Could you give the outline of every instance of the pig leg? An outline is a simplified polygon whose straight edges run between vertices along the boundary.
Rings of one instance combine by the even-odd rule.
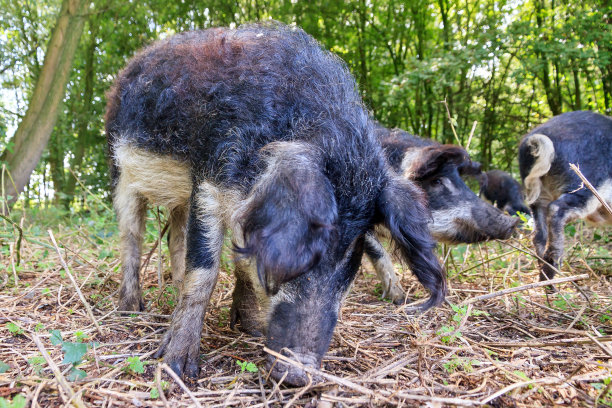
[[[235,271],[236,282],[232,297],[233,299],[230,314],[230,326],[233,330],[238,322],[240,322],[239,329],[247,334],[258,337],[263,336],[263,311],[254,287],[253,281],[249,276],[249,272],[256,274],[250,261],[236,258],[235,263],[236,266]]]
[[[163,338],[155,356],[159,357],[164,355],[164,361],[179,375],[185,374],[190,377],[197,377],[198,371],[199,353],[201,334],[206,308],[213,290],[216,284],[219,268],[220,253],[223,241],[223,224],[219,214],[220,205],[215,196],[206,192],[206,183],[196,194],[192,195],[187,226],[186,251],[186,269],[183,287],[177,307],[174,312],[170,326]]]
[[[185,274],[185,267],[186,235],[188,208],[184,206],[174,208],[170,212],[169,221],[170,225],[168,241],[171,263],[173,285],[181,292]]]
[[[534,232],[535,232],[533,240],[534,245],[537,254],[540,258],[544,257],[548,233],[547,220],[547,206],[540,203],[536,203],[531,206],[534,222]]]
[[[543,258],[550,265],[544,264],[540,276],[540,280],[552,279],[555,274],[555,270],[549,266],[551,265],[558,269],[564,248],[564,226],[568,223],[579,217],[581,211],[588,201],[589,195],[582,192],[578,192],[570,194],[564,194],[558,199],[551,202],[548,206],[547,222],[548,228],[548,238],[546,247]]]
[[[117,213],[120,236],[120,247],[122,270],[122,279],[119,291],[118,311],[144,311],[144,305],[142,299],[139,278],[140,261],[146,213],[146,200],[130,187],[121,174],[114,196],[114,206]]]
[[[372,263],[383,288],[383,297],[389,297],[396,305],[405,303],[406,295],[401,286],[398,278],[395,272],[392,259],[388,252],[387,252],[373,233],[366,233],[364,250],[369,259]]]

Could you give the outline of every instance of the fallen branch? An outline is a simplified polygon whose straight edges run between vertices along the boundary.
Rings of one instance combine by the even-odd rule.
[[[299,368],[307,373],[324,378],[339,385],[344,386],[353,390],[369,396],[374,399],[379,400],[383,400],[391,403],[393,398],[404,399],[419,401],[425,401],[443,404],[467,406],[472,406],[481,405],[478,401],[466,400],[458,398],[445,398],[430,396],[413,394],[402,392],[396,392],[392,393],[384,390],[372,390],[357,384],[349,380],[326,373],[312,367],[306,366],[299,362],[270,349],[264,346],[264,351],[284,362]]]
[[[587,338],[581,338],[563,339],[554,341],[538,342],[534,341],[520,342],[492,342],[480,343],[484,346],[501,347],[542,347],[565,346],[581,344],[586,344],[608,342],[612,341],[612,335],[608,336],[603,336],[594,340],[594,338],[587,333]]]
[[[86,408],[85,404],[81,400],[80,395],[76,395],[74,391],[70,386],[57,365],[56,365],[38,336],[33,333],[32,338],[44,358],[49,366],[54,375],[57,382],[60,387],[68,396],[70,401],[78,408]]]
[[[485,300],[505,295],[511,293],[530,289],[538,287],[547,286],[555,284],[575,281],[585,279],[586,279],[590,276],[587,274],[578,275],[567,277],[558,278],[550,280],[542,281],[511,288],[506,289],[484,295],[479,296],[465,300],[459,305],[464,305],[474,303],[478,301]]]
[[[78,284],[73,276],[69,270],[68,266],[62,256],[61,252],[57,243],[51,230],[48,230],[48,233],[59,257],[61,263],[67,275],[71,281],[77,292],[77,293],[87,312],[87,313],[95,326],[98,332],[103,335],[103,333],[96,319],[90,306],[82,293]]]

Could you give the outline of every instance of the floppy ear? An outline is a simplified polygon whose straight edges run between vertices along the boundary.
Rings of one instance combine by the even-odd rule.
[[[411,179],[416,180],[422,180],[435,173],[448,162],[458,166],[470,160],[467,152],[462,147],[451,145],[435,145],[423,148],[421,152],[414,162],[410,166]]]
[[[430,216],[425,204],[423,192],[406,179],[400,178],[391,178],[380,194],[377,203],[377,210],[385,225],[388,229],[402,257],[408,264],[411,270],[417,277],[423,286],[429,290],[431,294],[430,298],[422,307],[426,309],[439,304],[443,301],[446,293],[446,279],[445,274],[434,251],[436,243],[431,236],[426,223]]]
[[[477,178],[482,174],[482,167],[481,163],[468,159],[462,163],[458,166],[459,172],[462,176],[469,176]]]
[[[320,171],[316,161],[304,154],[291,151],[282,143],[270,150],[278,155],[268,162],[268,170],[264,173],[251,193],[245,210],[238,221],[242,227],[244,243],[243,248],[234,247],[238,252],[256,258],[258,276],[267,293],[276,293],[281,284],[294,278],[316,266],[324,253],[332,244],[337,216],[336,202],[330,182]]]

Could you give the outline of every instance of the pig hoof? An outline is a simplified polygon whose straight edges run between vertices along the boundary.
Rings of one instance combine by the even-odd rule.
[[[118,308],[119,311],[131,312],[135,311],[140,312],[144,311],[144,304],[140,296],[134,296],[132,297],[123,297],[119,299]]]
[[[191,338],[191,335],[186,338],[179,336],[173,335],[175,332],[172,327],[164,334],[158,349],[154,354],[154,358],[164,357],[164,361],[175,373],[181,377],[184,375],[191,378],[197,378],[199,371],[199,345],[200,347],[199,336]]]
[[[393,303],[397,305],[401,305],[405,303],[406,297],[406,295],[404,291],[398,286],[392,286],[389,291],[387,295],[388,296],[383,296],[390,299]]]

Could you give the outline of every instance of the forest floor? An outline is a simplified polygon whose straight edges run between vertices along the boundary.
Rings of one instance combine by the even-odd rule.
[[[159,250],[155,248],[160,223],[151,212],[143,259],[150,258],[142,278],[147,313],[124,316],[115,311],[120,276],[116,225],[112,213],[102,207],[84,216],[59,217],[51,210],[13,217],[25,231],[19,252],[16,247],[17,230],[5,221],[0,222],[0,407],[50,407],[68,405],[95,407],[143,406],[160,407],[200,406],[205,407],[240,406],[260,407],[465,406],[522,407],[555,406],[612,406],[612,231],[587,228],[581,225],[567,227],[566,255],[560,278],[574,277],[574,281],[555,285],[558,292],[547,296],[543,288],[522,288],[539,280],[528,232],[509,241],[454,247],[446,260],[450,289],[446,305],[418,314],[380,299],[380,286],[370,264],[365,261],[343,307],[330,346],[321,366],[323,381],[295,389],[269,379],[264,364],[263,339],[250,337],[228,327],[233,283],[230,250],[224,253],[221,273],[207,313],[201,344],[201,371],[198,381],[187,383],[188,393],[170,376],[161,361],[152,358],[176,301],[176,292],[171,285],[158,286]],[[407,269],[402,276],[403,287],[417,300],[427,295]],[[164,276],[170,272],[165,241],[161,255]],[[511,293],[497,293],[511,288],[520,289]],[[60,258],[48,229],[60,249]],[[494,293],[487,300],[476,297]]]

